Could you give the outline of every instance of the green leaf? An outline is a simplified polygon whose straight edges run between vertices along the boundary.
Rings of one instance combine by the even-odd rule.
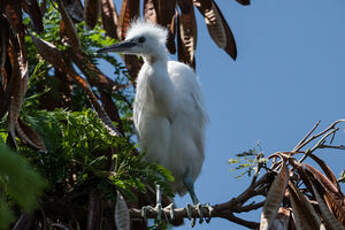
[[[27,160],[18,154],[12,151],[4,144],[0,144],[0,184],[4,189],[5,194],[11,199],[12,199],[19,205],[27,212],[31,211],[33,208],[37,207],[38,203],[38,198],[42,193],[47,184],[45,180],[35,171],[31,167]],[[11,220],[11,214],[6,204],[2,198],[0,198],[0,226],[4,226],[8,224]]]

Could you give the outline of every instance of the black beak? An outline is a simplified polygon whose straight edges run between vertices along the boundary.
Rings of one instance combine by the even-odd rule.
[[[98,50],[97,49],[97,53],[115,52],[124,52],[133,47],[136,46],[136,43],[130,40],[126,41],[126,40],[119,42],[108,47],[102,48]]]

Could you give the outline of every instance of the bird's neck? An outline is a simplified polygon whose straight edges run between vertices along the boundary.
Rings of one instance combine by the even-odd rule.
[[[162,63],[162,64],[166,65],[168,57],[167,58],[167,54],[165,49],[166,48],[160,47],[159,51],[157,48],[156,52],[148,54],[143,56],[145,62],[146,62],[151,65]]]

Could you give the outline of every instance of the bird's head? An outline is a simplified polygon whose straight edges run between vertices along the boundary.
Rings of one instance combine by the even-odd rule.
[[[131,24],[127,32],[125,40],[122,41],[108,47],[98,50],[99,53],[110,52],[118,52],[126,54],[133,54],[145,56],[159,56],[166,53],[165,49],[165,45],[167,38],[168,33],[166,29],[158,25],[153,24],[149,22],[144,22],[136,21]]]

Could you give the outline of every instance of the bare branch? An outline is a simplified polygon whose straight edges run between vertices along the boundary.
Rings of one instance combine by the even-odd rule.
[[[339,128],[334,128],[323,136],[311,149],[307,149],[307,150],[304,155],[299,161],[300,163],[304,161],[308,156],[308,155],[312,153],[317,149],[324,144],[328,136],[332,135],[333,134],[339,130]]]
[[[314,126],[307,134],[294,148],[292,152],[298,151],[296,150],[301,148],[298,147],[303,144],[307,139],[315,130],[319,125],[321,121],[320,119]]]
[[[332,123],[329,127],[317,134],[313,136],[306,140],[297,147],[297,148],[295,147],[293,151],[294,152],[300,151],[303,147],[315,139],[323,135],[329,131],[336,128],[335,127],[335,126],[340,123],[345,122],[345,119],[340,119]],[[313,127],[312,131],[316,130]],[[309,135],[310,137],[310,134]]]
[[[219,212],[213,211],[210,216],[211,217],[218,217],[226,219],[233,222],[247,227],[253,229],[257,228],[260,224],[256,222],[247,221],[235,216],[232,211],[228,210],[223,211],[225,212]],[[186,208],[176,208],[178,209],[174,209],[174,219],[188,218],[188,214],[187,213]],[[132,219],[135,218],[142,218],[141,214],[141,210],[139,209],[132,208],[131,210],[130,208],[130,215]],[[155,208],[151,208],[145,215],[149,218],[157,218],[158,210],[155,209]],[[162,216],[166,216],[167,218],[171,220],[170,211],[170,209],[166,207],[167,208],[163,208],[162,212]],[[197,209],[193,208],[191,214],[192,218],[198,218],[200,217],[198,212]],[[259,208],[262,206],[260,201],[259,205],[252,206],[253,208],[252,210]],[[203,213],[208,213],[208,209],[204,207],[203,208]],[[247,206],[249,212],[249,206]],[[216,207],[217,205],[213,206]]]
[[[330,148],[334,149],[345,150],[345,145],[337,145],[339,146],[327,145],[323,144],[318,147],[320,148]]]

